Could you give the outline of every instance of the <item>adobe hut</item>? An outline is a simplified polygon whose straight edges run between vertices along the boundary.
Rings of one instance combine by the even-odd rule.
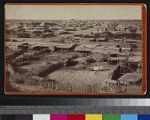
[[[91,53],[92,49],[85,46],[79,46],[75,48],[74,51],[78,53],[80,53],[86,56],[87,56]]]
[[[72,51],[76,46],[76,44],[59,44],[55,46],[54,47],[54,51],[59,52],[68,51]]]
[[[108,42],[108,39],[104,37],[100,37],[102,38],[97,38],[96,41],[99,42]]]
[[[124,61],[126,60],[126,57],[110,57],[108,61],[109,61],[109,63],[114,65]]]
[[[113,42],[119,43],[123,42],[123,39],[117,38],[113,40],[115,41]]]
[[[143,41],[139,40],[128,39],[124,40],[127,42],[125,43],[141,43]]]
[[[81,39],[81,37],[73,37],[73,41],[79,42]]]
[[[28,43],[24,43],[20,45],[18,45],[18,49],[21,50],[27,50],[28,48]]]
[[[132,71],[134,71],[138,69],[142,68],[142,56],[131,56],[133,57],[129,57],[128,61],[127,65],[128,63],[128,68]]]
[[[142,75],[139,74],[134,72],[135,73],[127,73],[121,76],[118,80],[119,84],[140,84],[142,80]]]
[[[83,44],[85,45],[81,45],[75,48],[74,51],[78,53],[81,53],[83,55],[88,56],[93,50],[96,46],[99,46],[99,44]]]
[[[83,37],[83,34],[79,33],[75,33],[74,36],[77,37]]]
[[[37,45],[33,47],[33,50],[41,51],[42,50],[49,50],[49,47],[47,46],[43,46]]]

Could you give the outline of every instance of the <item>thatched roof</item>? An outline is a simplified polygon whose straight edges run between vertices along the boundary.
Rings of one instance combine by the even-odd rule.
[[[131,62],[141,62],[142,60],[142,56],[131,56],[133,57],[129,57],[128,61]]]
[[[117,84],[117,81],[116,80],[106,79],[105,81],[106,83]]]
[[[95,48],[91,51],[94,53],[98,53],[111,54],[119,54],[119,48],[115,47],[113,47],[107,46],[109,47],[102,46],[100,46]]]
[[[117,60],[122,61],[126,59],[126,57],[110,57],[110,60]]]
[[[102,38],[98,38],[95,40],[100,41],[105,41],[107,39],[104,37],[100,37]]]
[[[92,48],[89,48],[85,46],[81,46],[77,47],[74,49],[75,51],[86,52],[91,52],[92,50]]]
[[[104,49],[98,48],[100,49],[97,48],[91,51],[94,53],[102,53],[100,54],[105,53],[106,53]]]
[[[90,33],[95,34],[100,34],[100,31],[93,31]]]
[[[77,51],[90,52],[97,46],[99,45],[97,44],[84,44],[86,45],[82,45],[75,48],[74,50]]]
[[[142,78],[142,74],[136,73],[127,73],[125,74],[117,80],[122,81],[123,81],[131,83],[134,83],[140,81]]]
[[[56,80],[56,82],[61,82],[65,84],[68,82],[72,84],[73,85],[83,85],[83,84],[87,85],[91,85],[95,83],[98,84],[103,82],[104,80],[109,78],[109,75],[110,71],[104,72],[100,71],[102,72],[97,72],[100,74],[95,74],[95,72],[91,71],[78,71],[74,70],[76,71],[72,70],[58,70],[48,75],[47,77],[50,79]]]
[[[41,47],[50,47],[52,45],[45,43],[31,43],[30,48],[33,48],[38,46]]]
[[[141,43],[143,41],[139,40],[127,39],[124,41],[128,42]]]
[[[114,39],[114,41],[122,41],[124,39]]]
[[[58,44],[54,46],[58,48],[68,49],[73,48],[71,47],[75,46],[75,44]]]

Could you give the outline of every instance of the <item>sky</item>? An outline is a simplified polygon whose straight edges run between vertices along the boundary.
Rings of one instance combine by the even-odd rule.
[[[134,5],[5,5],[5,13],[6,19],[19,19],[44,20],[56,20],[75,19],[85,20],[89,19],[108,20],[113,20],[117,19],[122,20],[126,20],[141,19],[141,10],[142,8],[139,4],[138,6]]]

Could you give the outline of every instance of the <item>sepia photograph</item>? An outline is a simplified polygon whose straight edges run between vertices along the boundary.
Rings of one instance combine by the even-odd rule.
[[[35,5],[29,4],[25,5],[21,4],[7,4],[5,7],[5,72],[5,93],[8,94],[50,94],[85,94],[89,95],[96,94],[98,95],[103,94],[142,94],[145,80],[143,77],[143,62],[143,44],[145,40],[142,39],[143,33],[142,16],[142,5],[119,5],[111,4],[105,5],[79,4],[75,5],[55,4],[40,5],[40,4]]]

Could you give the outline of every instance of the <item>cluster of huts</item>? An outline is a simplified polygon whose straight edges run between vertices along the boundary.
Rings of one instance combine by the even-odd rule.
[[[24,51],[24,54],[23,54],[14,60],[22,62],[21,61],[30,59],[34,59],[41,54],[43,54],[46,52],[61,52],[59,53],[68,52],[74,52],[78,54],[78,57],[83,56],[85,57],[91,54],[100,54],[104,56],[106,60],[107,61],[111,64],[117,64],[122,62],[127,61],[130,63],[140,63],[142,60],[141,53],[140,55],[136,55],[132,56],[131,53],[131,52],[133,49],[133,43],[134,45],[140,42],[137,40],[128,40],[118,39],[114,39],[114,41],[122,41],[118,46],[101,46],[101,44],[100,43],[84,44],[79,45],[75,43],[65,44],[56,44],[51,47],[47,44],[37,44],[31,45],[27,43],[24,43],[20,45],[18,45],[18,50]],[[124,45],[122,42],[125,42]]]
[[[45,38],[48,37],[57,36],[63,34],[74,34],[74,32],[79,31],[85,30],[87,29],[91,29],[91,34],[85,34],[81,36],[86,38],[89,37],[93,38],[101,36],[102,37],[106,37],[106,36],[110,37],[112,36],[115,38],[120,38],[125,37],[129,39],[141,39],[141,33],[139,32],[138,31],[139,28],[134,26],[135,27],[125,27],[120,24],[122,23],[120,23],[112,29],[111,28],[109,24],[110,23],[105,23],[90,21],[82,21],[74,20],[70,20],[63,23],[62,21],[56,22],[50,21],[52,22],[41,21],[43,22],[21,22],[15,23],[15,21],[12,25],[8,24],[6,30],[11,31],[13,31],[10,26],[15,26],[15,34],[16,34],[20,37],[41,37]],[[103,38],[99,38],[101,39],[95,39],[92,41],[104,41]],[[92,31],[95,29],[97,31]],[[112,26],[114,26],[113,24]]]
[[[137,68],[142,69],[142,52],[135,52],[134,50],[137,46],[137,45],[141,44],[141,33],[138,33],[136,27],[125,27],[119,25],[115,27],[111,27],[102,23],[81,21],[71,20],[72,21],[67,21],[61,24],[63,22],[54,23],[56,22],[40,22],[18,23],[13,25],[12,29],[16,28],[16,33],[22,34],[24,35],[19,37],[24,37],[25,33],[34,34],[33,38],[39,36],[44,38],[54,36],[64,36],[59,40],[62,42],[54,41],[49,41],[54,43],[51,46],[50,43],[36,43],[32,44],[26,43],[19,44],[16,52],[11,55],[12,64],[22,67],[32,70],[30,67],[22,66],[28,64],[32,61],[31,66],[34,60],[38,60],[44,54],[48,52],[50,56],[51,53],[56,55],[59,54],[64,54],[73,53],[72,57],[71,55],[66,58],[61,59],[57,61],[57,60],[53,63],[52,59],[48,59],[49,65],[44,61],[45,64],[43,66],[43,60],[39,61],[39,67],[33,64],[34,69],[33,70],[37,75],[34,79],[38,80],[38,75],[43,86],[50,85],[53,90],[55,87],[56,81],[52,80],[45,82],[42,78],[48,74],[64,66],[68,67],[69,65],[74,63],[71,61],[77,61],[79,66],[81,60],[90,64],[92,67],[90,70],[99,71],[97,70],[103,69],[104,66],[94,66],[94,70],[90,63],[95,62],[99,63],[100,62],[106,62],[110,65],[116,65],[117,69],[114,72],[118,73],[113,75],[111,80],[105,81],[112,84],[133,84],[135,83],[140,84],[142,77],[139,70],[139,75],[137,72]],[[91,32],[83,34],[84,33],[79,31],[90,29],[92,28]],[[85,39],[88,39],[86,43],[80,41]],[[103,45],[103,43],[110,43],[110,45]],[[10,23],[7,28],[12,25]],[[7,43],[11,41],[7,39]],[[111,45],[112,42],[116,44]],[[11,42],[17,42],[16,40]],[[92,31],[95,29],[97,31]],[[8,57],[7,60],[8,62]]]

